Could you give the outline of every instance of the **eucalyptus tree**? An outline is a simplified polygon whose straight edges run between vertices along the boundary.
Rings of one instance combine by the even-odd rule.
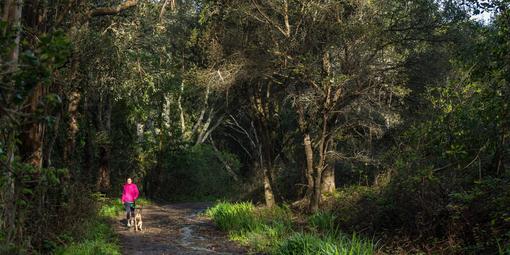
[[[285,99],[290,102],[290,107],[294,110],[304,146],[304,154],[306,158],[306,175],[310,210],[317,211],[321,197],[322,186],[327,186],[329,191],[334,190],[334,177],[332,163],[337,159],[345,157],[335,151],[344,132],[355,132],[368,134],[376,132],[380,134],[397,123],[399,117],[392,113],[392,98],[404,97],[408,92],[403,67],[407,57],[413,53],[413,46],[417,49],[436,39],[440,33],[439,28],[444,25],[439,5],[433,1],[402,2],[394,1],[379,3],[368,1],[293,1],[281,0],[236,2],[238,1],[208,1],[211,27],[217,33],[212,42],[219,42],[226,57],[241,57],[245,60],[243,66],[253,79],[272,83],[287,95]]]

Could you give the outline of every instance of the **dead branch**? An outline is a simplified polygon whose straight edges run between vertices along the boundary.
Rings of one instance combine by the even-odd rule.
[[[138,4],[138,0],[128,0],[116,6],[112,7],[104,7],[96,8],[90,11],[88,16],[93,17],[110,15],[114,15],[137,5]]]

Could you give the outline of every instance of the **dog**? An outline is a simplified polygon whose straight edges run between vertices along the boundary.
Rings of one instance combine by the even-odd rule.
[[[138,231],[143,232],[143,228],[142,213],[142,206],[135,208],[135,215],[133,220],[134,222],[133,227],[134,225],[134,231],[136,232]]]

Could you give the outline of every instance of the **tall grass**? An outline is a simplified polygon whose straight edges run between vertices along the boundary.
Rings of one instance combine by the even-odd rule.
[[[224,202],[221,202],[206,211],[206,214],[214,220],[214,221],[221,230],[228,231],[234,230],[239,231],[247,231],[256,229],[260,224],[254,214],[254,208],[253,204],[249,203],[237,203],[233,204]]]
[[[294,216],[288,208],[280,207],[270,208],[256,208],[250,203],[233,203],[221,202],[207,211],[206,214],[213,219],[220,229],[228,231],[231,239],[249,247],[252,251],[280,255],[303,254],[319,254],[334,255],[338,254],[357,255],[373,254],[377,248],[375,242],[362,238],[357,235],[348,236],[341,232],[336,228],[335,221],[336,216],[331,213],[320,212],[309,217],[308,222],[309,228],[314,230],[310,232],[296,231],[293,227],[292,220]]]
[[[301,254],[306,255],[310,254],[339,255],[367,255],[374,254],[376,249],[376,245],[373,241],[366,240],[354,234],[350,236],[341,233],[321,235],[314,233],[295,233],[276,246],[272,253],[278,255],[288,255]]]
[[[311,227],[317,231],[326,232],[337,232],[336,227],[335,220],[337,217],[333,213],[329,212],[324,212],[320,211],[308,217],[308,222]]]
[[[206,211],[207,215],[212,218],[219,228],[225,231],[228,231],[231,239],[238,242],[243,245],[248,246],[254,251],[268,253],[273,249],[275,243],[279,243],[290,231],[290,222],[289,211],[285,208],[278,207],[271,209],[256,209],[253,204],[244,202],[240,203],[232,203],[222,202]]]

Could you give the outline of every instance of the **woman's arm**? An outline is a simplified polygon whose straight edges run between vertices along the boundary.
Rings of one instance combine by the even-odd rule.
[[[135,200],[138,199],[139,193],[139,191],[136,185],[134,185],[134,198]]]
[[[125,200],[125,195],[126,191],[124,186],[122,190],[121,203],[124,204]]]

